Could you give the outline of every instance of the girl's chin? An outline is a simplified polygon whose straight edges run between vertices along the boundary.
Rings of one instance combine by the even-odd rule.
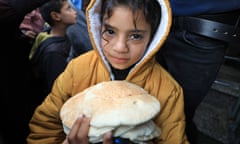
[[[120,70],[124,70],[130,67],[128,65],[116,64],[111,64],[111,66],[115,69]]]
[[[115,69],[120,70],[124,70],[128,68],[129,67],[123,66],[118,66],[114,65],[116,66],[111,66]]]

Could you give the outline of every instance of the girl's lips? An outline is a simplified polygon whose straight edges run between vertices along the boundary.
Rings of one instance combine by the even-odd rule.
[[[125,63],[129,60],[127,58],[123,58],[115,57],[111,57],[112,61],[115,63]]]

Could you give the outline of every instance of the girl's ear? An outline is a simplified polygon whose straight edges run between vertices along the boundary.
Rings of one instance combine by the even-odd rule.
[[[50,13],[52,19],[54,20],[52,21],[60,21],[61,19],[60,13],[53,11]]]

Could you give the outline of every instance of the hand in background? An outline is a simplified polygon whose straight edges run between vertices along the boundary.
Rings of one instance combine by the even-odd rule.
[[[24,30],[22,31],[25,36],[31,39],[35,39],[35,38],[37,35],[37,33],[33,31],[29,30]]]

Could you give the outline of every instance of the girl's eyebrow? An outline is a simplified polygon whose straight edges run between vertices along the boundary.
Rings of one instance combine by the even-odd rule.
[[[134,33],[145,33],[146,31],[147,30],[136,29],[132,29],[134,30],[130,30],[129,32]],[[103,26],[107,28],[114,29],[116,28],[106,23],[104,23]]]
[[[147,31],[145,30],[135,29],[130,31],[133,33],[145,33]]]
[[[114,27],[106,23],[103,23],[103,25],[104,27],[114,29]]]

